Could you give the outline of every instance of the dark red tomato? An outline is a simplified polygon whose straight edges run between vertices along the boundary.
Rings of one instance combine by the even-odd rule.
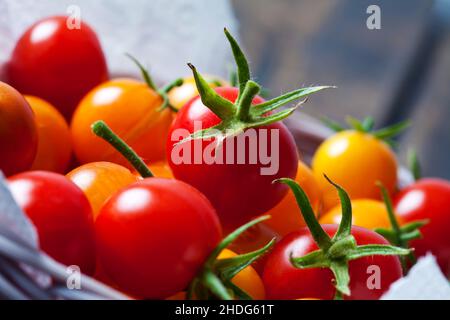
[[[31,166],[35,157],[37,149],[37,130],[34,115],[30,106],[22,95],[16,90],[5,83],[0,82],[0,170],[4,172],[7,176],[23,171],[28,170]]]
[[[113,195],[103,206],[95,223],[99,261],[103,272],[121,289],[136,297],[163,299],[185,289],[193,278],[199,271],[206,259],[221,239],[221,228],[216,212],[206,197],[197,190],[183,182],[172,179],[149,178],[132,184]]]
[[[174,143],[179,142],[183,129],[191,134],[199,129],[194,124],[201,123],[203,129],[211,127],[221,122],[220,118],[204,105],[199,97],[188,102],[178,113],[169,133],[167,148],[167,155],[168,161],[175,177],[192,185],[205,194],[215,207],[224,226],[228,231],[246,222],[255,216],[265,213],[279,202],[287,192],[287,186],[280,184],[272,184],[272,180],[283,177],[294,178],[297,170],[298,156],[294,139],[286,127],[280,121],[254,130],[256,139],[251,142],[256,143],[257,149],[249,148],[248,138],[245,146],[237,142],[238,137],[228,138],[223,141],[223,164],[217,163],[208,164],[202,155],[215,144],[215,140],[199,140],[183,143],[174,148]],[[267,136],[267,149],[274,161],[270,164],[264,164],[259,156],[251,163],[249,153],[257,154],[261,149],[260,140]],[[238,95],[238,89],[233,87],[221,87],[215,89],[218,94],[234,103]],[[191,150],[190,163],[180,161],[176,158],[180,149],[186,150],[188,143]],[[234,139],[234,153],[230,156],[226,147],[228,139]],[[261,174],[261,168],[271,167],[275,170],[267,174]],[[253,99],[253,104],[263,103],[263,99],[257,96]],[[245,156],[244,164],[239,163],[239,153]],[[274,144],[278,144],[278,150],[270,154],[271,149]]]
[[[63,175],[46,171],[29,171],[8,178],[10,188],[14,198],[35,225],[37,230],[41,249],[56,260],[67,265],[77,265],[83,273],[91,275],[95,269],[95,243],[94,226],[91,208],[86,197],[78,187]]]
[[[422,179],[407,187],[397,194],[394,199],[395,211],[401,224],[405,224],[417,220],[429,219],[429,223],[420,228],[423,238],[410,241],[410,246],[415,249],[416,256],[422,256],[429,252],[435,255],[442,270],[448,276],[450,276],[450,238],[449,234],[450,230],[450,182],[442,179],[430,178]]]
[[[79,29],[68,29],[67,24],[67,17],[61,16],[45,18],[31,26],[22,36],[17,43],[6,69],[7,81],[23,94],[33,95],[44,99],[57,107],[66,118],[70,119],[71,115],[81,98],[91,89],[108,78],[108,73],[105,58],[95,32],[86,24],[81,22]]]
[[[263,279],[268,299],[297,299],[304,298],[333,299],[335,292],[333,282],[334,278],[331,269],[314,268],[298,269],[293,267],[289,259],[291,254],[295,257],[300,257],[318,249],[307,228],[301,228],[300,230],[289,234],[280,241],[269,255],[264,270]],[[402,276],[402,271],[399,259],[395,256],[372,256],[349,261],[349,267],[351,296],[345,299],[378,299],[388,289],[391,284]],[[358,245],[375,244],[389,244],[383,237],[374,232],[364,228],[353,226],[351,233],[355,238]],[[339,225],[322,225],[323,229],[332,237],[337,230]],[[373,277],[379,275],[379,289],[372,287],[377,284]]]

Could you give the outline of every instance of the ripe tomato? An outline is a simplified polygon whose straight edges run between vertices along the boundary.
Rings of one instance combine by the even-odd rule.
[[[187,77],[183,79],[183,83],[181,86],[173,88],[168,94],[168,97],[171,104],[176,110],[180,110],[187,102],[193,98],[198,96],[198,90],[195,83],[195,79],[192,75],[191,77]],[[205,78],[208,82],[212,88],[224,86],[229,86],[228,82],[222,79],[215,77],[209,76],[205,76]]]
[[[191,280],[200,270],[206,259],[221,239],[221,227],[214,209],[206,198],[197,190],[183,182],[172,179],[149,178],[132,184],[116,193],[104,204],[95,223],[96,230],[98,254],[103,270],[109,278],[123,290],[135,296],[146,298],[166,298],[185,289]]]
[[[148,163],[147,165],[150,170],[154,175],[155,177],[172,179],[174,178],[171,170],[167,162],[157,162],[153,163]],[[139,173],[135,173],[140,176]]]
[[[300,228],[305,226],[305,223],[293,193],[290,192],[273,208],[265,214],[272,216],[272,218],[262,223],[267,225],[281,236],[285,235]],[[299,161],[298,164],[297,174],[295,180],[307,194],[314,212],[318,215],[321,205],[321,193],[317,182],[312,172],[303,162]]]
[[[381,201],[369,199],[356,199],[351,201],[353,216],[352,224],[372,230],[376,228],[390,228],[391,226],[388,216],[386,205]],[[338,205],[320,217],[319,222],[322,224],[339,224],[342,217],[341,205]]]
[[[83,96],[92,88],[108,78],[108,73],[105,59],[99,42],[93,30],[86,24],[81,22],[79,29],[75,28],[71,29],[67,26],[67,17],[61,16],[56,16],[43,19],[30,27],[21,37],[18,41],[6,68],[6,76],[9,82],[22,93],[37,96],[46,100],[56,107],[69,120],[74,109]]]
[[[74,114],[71,125],[75,153],[80,163],[85,163],[97,161],[109,161],[130,167],[127,161],[112,147],[106,142],[91,132],[91,124],[98,120],[103,120],[146,161],[154,162],[164,160],[165,156],[165,141],[172,119],[170,109],[159,110],[163,101],[160,95],[143,82],[131,79],[115,79],[97,86],[81,101]]]
[[[37,148],[37,131],[33,113],[28,103],[20,93],[10,86],[0,81],[0,168],[7,176],[29,169],[31,166],[35,157]]]
[[[260,169],[264,167],[259,160],[254,164],[238,164],[237,152],[232,153],[233,159],[232,164],[206,163],[204,159],[197,165],[193,160],[197,151],[202,156],[207,148],[214,146],[215,140],[192,141],[184,142],[177,145],[186,150],[192,150],[189,163],[184,161],[180,163],[176,161],[177,154],[174,145],[180,138],[178,133],[185,131],[192,133],[197,130],[195,126],[197,122],[201,124],[203,128],[209,128],[221,122],[220,118],[204,105],[199,97],[192,100],[179,111],[170,129],[167,147],[167,156],[169,164],[175,177],[192,185],[205,194],[215,207],[224,226],[228,230],[242,224],[257,215],[264,213],[278,203],[288,191],[285,187],[271,183],[274,179],[282,177],[294,177],[297,170],[298,157],[294,139],[285,126],[280,121],[254,130],[257,136],[267,133],[269,151],[271,143],[278,143],[278,153],[279,159],[275,160],[278,166],[278,170],[275,174],[267,175],[262,175]],[[214,90],[224,98],[232,102],[236,100],[239,90],[231,87],[219,87]],[[237,137],[224,139],[223,158],[227,160],[226,140],[231,139],[237,141]],[[262,103],[263,99],[257,96],[253,99],[253,104]],[[279,141],[271,141],[273,132],[278,133]],[[253,151],[246,147],[248,153]],[[238,145],[238,149],[245,149]]]
[[[14,198],[35,225],[37,229],[41,249],[47,253],[56,260],[67,265],[77,265],[83,273],[92,274],[95,268],[95,258],[94,227],[91,208],[87,199],[81,190],[63,175],[46,171],[29,171],[8,178],[10,188]]]
[[[43,170],[52,171],[60,173],[64,173],[71,159],[71,138],[69,128],[64,118],[52,105],[41,99],[33,96],[25,96],[34,113],[38,132],[38,147],[36,156],[32,165],[31,169],[36,170]]]
[[[266,290],[267,299],[295,299],[312,297],[320,299],[333,299],[335,292],[335,288],[333,284],[333,272],[327,268],[312,268],[298,269],[291,264],[290,257],[291,253],[295,257],[300,257],[318,249],[309,230],[305,227],[286,236],[278,243],[268,256],[264,271],[263,280]],[[378,299],[388,289],[391,284],[402,276],[402,271],[399,259],[394,256],[385,256],[377,255],[349,261],[349,267],[351,295],[345,299]],[[358,245],[375,244],[389,244],[383,237],[372,231],[354,225],[351,232]],[[321,225],[329,236],[333,236],[338,229],[338,225]],[[373,288],[369,286],[371,276],[377,276],[379,283],[379,288]],[[372,266],[375,273],[370,272]]]
[[[418,220],[429,219],[428,223],[419,229],[422,234],[422,238],[410,241],[410,246],[415,249],[416,256],[422,256],[429,252],[435,255],[442,270],[447,276],[450,276],[450,239],[449,235],[450,225],[450,183],[445,180],[434,178],[424,178],[409,186],[402,190],[395,196],[394,201],[395,211],[399,219],[401,225]]]
[[[96,219],[102,206],[109,197],[118,190],[139,180],[139,176],[132,174],[129,169],[117,164],[109,162],[92,162],[76,168],[67,174],[67,177],[79,187],[84,192],[90,203],[93,211],[94,220]]]
[[[314,156],[312,163],[312,168],[314,173],[318,180],[322,193],[324,209],[328,210],[337,205],[339,201],[337,194],[333,187],[329,184],[323,176],[323,173],[327,175],[334,181],[342,186],[348,193],[351,199],[365,198],[376,199],[380,199],[380,192],[375,182],[380,181],[392,195],[396,187],[397,181],[397,162],[394,154],[387,144],[370,134],[352,130],[346,130],[337,133],[325,140],[319,147]]]

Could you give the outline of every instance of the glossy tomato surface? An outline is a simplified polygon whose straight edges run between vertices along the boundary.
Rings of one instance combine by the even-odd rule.
[[[175,177],[192,185],[205,194],[215,207],[225,228],[229,230],[274,207],[287,194],[287,187],[281,184],[273,184],[272,180],[283,177],[294,178],[297,170],[298,156],[294,139],[285,126],[280,122],[252,130],[253,138],[247,138],[245,143],[236,142],[239,136],[225,139],[220,153],[214,153],[215,140],[200,140],[181,143],[174,147],[175,143],[201,127],[208,128],[219,123],[220,119],[201,102],[200,98],[194,98],[180,110],[170,130],[167,145],[167,159]],[[233,102],[237,99],[238,89],[230,87],[221,87],[215,89],[219,95]],[[257,153],[264,149],[260,147],[265,145],[273,161],[269,164],[264,165]],[[227,142],[230,138],[234,140],[234,153],[229,153],[232,148],[227,148]],[[253,103],[261,103],[263,98],[255,97]],[[270,168],[268,172],[262,173],[261,168]],[[219,164],[220,154],[223,155],[223,162]],[[239,154],[243,155],[243,161],[239,161]],[[266,144],[259,143],[266,138]],[[251,149],[250,145],[258,147]],[[253,162],[249,159],[254,156]]]
[[[69,120],[74,109],[83,96],[92,88],[108,78],[108,73],[105,58],[95,32],[84,22],[80,22],[80,28],[70,28],[70,18],[62,16],[54,16],[39,21],[30,27],[18,40],[6,69],[6,77],[9,83],[22,93],[36,96],[44,99],[54,105]]]
[[[267,299],[295,299],[304,298],[333,299],[335,293],[332,271],[328,269],[314,268],[298,269],[292,266],[290,259],[291,254],[295,257],[300,257],[318,249],[307,227],[289,234],[280,241],[269,255],[265,266],[263,278],[266,290]],[[399,259],[394,256],[372,256],[349,261],[350,285],[351,295],[345,299],[378,299],[388,289],[391,284],[402,276],[402,271]],[[364,228],[353,226],[352,233],[358,245],[373,244],[389,244],[384,238],[376,233]],[[337,230],[339,225],[322,225],[325,231],[332,237]],[[376,285],[376,282],[372,282],[371,276],[379,276],[379,289]]]
[[[27,170],[31,167],[37,151],[37,130],[33,112],[30,106],[22,95],[12,87],[5,83],[0,81],[0,169],[7,176],[23,171]]]
[[[450,229],[450,183],[446,180],[434,178],[424,178],[407,187],[397,194],[394,200],[395,210],[402,224],[425,219],[429,220],[428,224],[420,228],[423,237],[420,239],[412,240],[410,244],[415,250],[416,256],[422,256],[429,252],[435,255],[442,270],[448,276],[450,276],[450,237],[449,233]]]
[[[14,198],[36,227],[38,234],[41,249],[58,261],[67,265],[77,265],[84,274],[93,274],[95,267],[95,244],[94,227],[91,208],[87,199],[81,190],[63,175],[45,171],[29,171],[8,178],[10,188]]]
[[[199,271],[206,259],[221,239],[221,229],[217,215],[207,198],[194,188],[180,181],[172,179],[148,178],[130,185],[116,193],[105,203],[95,223],[98,254],[103,272],[121,289],[136,297],[149,298],[166,298],[185,289],[189,283]]]

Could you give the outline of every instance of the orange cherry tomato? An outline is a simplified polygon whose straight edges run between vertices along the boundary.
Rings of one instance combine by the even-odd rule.
[[[190,76],[183,79],[183,83],[181,86],[173,88],[168,94],[169,101],[173,107],[177,110],[181,109],[189,100],[195,97],[199,94],[196,86],[194,77]],[[228,82],[220,78],[206,75],[205,78],[208,82],[211,88],[222,86],[229,86]]]
[[[148,163],[147,165],[152,173],[153,173],[155,177],[173,179],[174,177],[172,172],[169,166],[166,162],[162,162]],[[136,175],[140,176],[139,173],[135,172]]]
[[[369,229],[382,228],[390,228],[390,222],[385,204],[381,201],[370,199],[356,199],[351,201],[353,217],[352,218],[352,224]],[[318,221],[322,224],[339,224],[342,216],[341,205],[338,205],[323,215]]]
[[[72,152],[70,131],[65,119],[57,109],[46,101],[34,96],[24,96],[31,107],[35,115],[35,119],[38,133],[38,147],[36,156],[32,165],[31,169],[36,170],[41,170],[52,171],[60,173],[64,173],[68,166],[71,159],[71,152]]]
[[[4,172],[6,176],[12,175],[19,172],[27,170],[31,167],[36,154],[38,141],[37,136],[37,130],[33,113],[28,103],[20,93],[12,87],[5,83],[0,81],[0,170]]]
[[[81,164],[96,161],[109,161],[130,167],[127,161],[111,146],[106,142],[91,132],[91,124],[98,120],[102,120],[146,161],[164,161],[166,137],[172,120],[171,111],[167,108],[161,111],[162,97],[143,82],[131,79],[115,79],[104,83],[93,89],[79,104],[74,114],[71,125],[71,131],[73,139],[75,153]]]
[[[96,219],[101,208],[104,203],[113,193],[126,186],[139,180],[139,177],[133,174],[129,169],[117,164],[109,162],[92,162],[76,168],[67,174],[67,177],[75,183],[86,195],[92,207],[94,219]]]
[[[331,184],[329,184],[323,176],[324,174],[344,188],[352,199],[364,198],[377,199],[381,198],[379,189],[375,182],[379,181],[385,186],[390,193],[394,192],[397,182],[397,164],[395,155],[386,143],[376,138],[369,133],[365,133],[352,130],[346,130],[337,133],[325,140],[319,147],[314,156],[312,164],[312,168],[322,191],[322,198],[325,211],[339,204],[339,199],[336,191]]]
[[[267,225],[280,235],[283,236],[306,225],[303,218],[294,196],[292,192],[288,192],[288,194],[283,198],[281,202],[272,209],[266,213],[271,216],[271,219],[262,222]],[[319,213],[321,205],[321,194],[318,183],[312,172],[303,162],[299,161],[297,173],[295,180],[302,188],[306,193],[310,201],[312,208],[317,215]]]

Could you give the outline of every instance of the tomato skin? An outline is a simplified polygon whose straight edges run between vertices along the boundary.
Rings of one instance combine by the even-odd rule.
[[[371,230],[378,228],[384,228],[391,229],[391,225],[388,216],[387,210],[385,204],[381,201],[369,199],[356,199],[351,201],[352,207],[352,224],[358,226]],[[319,222],[322,224],[340,224],[342,213],[341,205],[338,205],[320,217]]]
[[[246,222],[255,216],[262,214],[277,204],[288,193],[285,185],[271,183],[274,179],[285,177],[294,178],[297,170],[298,155],[294,139],[285,126],[280,122],[257,128],[256,135],[259,139],[262,130],[267,130],[268,136],[268,145],[272,143],[271,133],[279,132],[279,150],[278,173],[271,175],[261,175],[260,170],[264,166],[260,163],[250,164],[237,164],[237,151],[234,155],[233,164],[207,164],[203,161],[199,164],[195,164],[191,156],[191,163],[184,163],[176,164],[172,158],[172,151],[175,150],[174,145],[181,129],[191,132],[199,128],[194,127],[196,122],[200,122],[203,128],[208,128],[219,123],[220,119],[202,103],[200,98],[194,98],[179,111],[170,129],[167,144],[167,159],[175,177],[192,185],[205,194],[215,207],[225,229],[230,230]],[[215,89],[217,93],[226,99],[234,102],[238,95],[238,89],[230,87],[220,87]],[[189,144],[194,155],[198,141],[180,143],[179,148],[189,148]],[[204,150],[215,141],[199,141],[202,154]],[[261,97],[255,97],[253,103],[259,103],[263,101]],[[223,155],[226,160],[226,141],[224,141]]]
[[[94,31],[82,21],[79,29],[69,29],[66,24],[67,17],[61,16],[54,16],[38,21],[25,32],[18,41],[6,68],[6,77],[9,83],[23,93],[40,97],[54,105],[69,120],[74,109],[83,96],[92,88],[108,78],[108,72],[105,59],[100,44]]]
[[[8,178],[10,188],[14,198],[36,227],[39,236],[40,248],[56,260],[67,265],[78,265],[81,271],[89,275],[93,274],[95,267],[95,259],[94,226],[90,204],[81,190],[64,176],[59,174],[46,171],[28,171]]]
[[[77,158],[82,164],[97,161],[110,161],[131,168],[130,164],[111,145],[91,132],[91,124],[98,120],[104,120],[110,128],[125,141],[147,162],[163,161],[165,157],[165,141],[172,119],[170,109],[159,111],[162,101],[161,97],[144,83],[133,79],[113,79],[96,87],[85,96],[78,106],[74,114],[71,125],[71,130],[74,146],[74,150]]]
[[[429,223],[420,228],[423,238],[410,241],[410,246],[415,249],[415,254],[420,257],[429,252],[435,255],[442,270],[445,275],[450,276],[450,239],[449,235],[450,225],[450,183],[446,180],[435,178],[424,178],[407,187],[402,190],[395,196],[394,201],[395,212],[399,218],[400,224],[404,224],[418,220],[428,219]]]
[[[320,145],[315,154],[312,163],[312,168],[322,191],[324,210],[328,210],[340,203],[336,190],[326,181],[322,174],[324,174],[343,187],[348,193],[351,199],[368,198],[377,200],[381,199],[380,191],[375,182],[380,181],[385,186],[390,194],[394,193],[397,182],[397,164],[395,155],[386,143],[376,138],[369,133],[364,133],[353,130],[346,130],[337,133],[327,139]]]
[[[35,157],[37,149],[37,130],[32,109],[22,95],[12,87],[5,83],[0,81],[0,169],[8,176],[23,171],[28,170],[31,166]]]
[[[31,168],[33,170],[41,170],[52,171],[60,173],[64,173],[70,162],[72,152],[70,130],[64,118],[55,107],[43,100],[33,96],[24,96],[34,112],[38,133],[38,146],[37,153]]]
[[[331,270],[316,268],[298,269],[292,266],[290,260],[291,251],[294,257],[299,257],[318,249],[308,229],[303,228],[295,232],[290,233],[275,245],[274,249],[270,252],[265,266],[263,278],[268,299],[296,299],[313,297],[319,299],[333,299],[335,292],[332,280],[333,276]],[[391,284],[402,276],[402,271],[399,259],[394,256],[373,256],[350,261],[349,266],[351,296],[344,299],[357,300],[378,299],[388,289]],[[371,244],[389,244],[383,237],[372,231],[360,227],[354,226],[351,233],[355,238],[358,245]],[[380,289],[369,290],[366,284],[371,275],[367,268],[372,265],[377,265],[380,269]],[[337,231],[339,225],[322,225],[323,229],[331,236]]]
[[[206,259],[221,239],[221,227],[214,209],[206,198],[197,190],[183,182],[172,179],[149,178],[132,184],[115,194],[105,203],[95,223],[97,239],[98,254],[104,272],[118,287],[134,296],[146,298],[166,298],[184,289],[201,268]]]
[[[292,192],[288,192],[286,196],[273,208],[266,213],[272,218],[263,222],[280,235],[283,236],[293,231],[297,230],[305,225],[302,215],[295,198]],[[318,215],[321,207],[321,194],[318,183],[312,172],[303,162],[299,161],[295,180],[302,188],[306,192],[312,208],[314,212]]]

